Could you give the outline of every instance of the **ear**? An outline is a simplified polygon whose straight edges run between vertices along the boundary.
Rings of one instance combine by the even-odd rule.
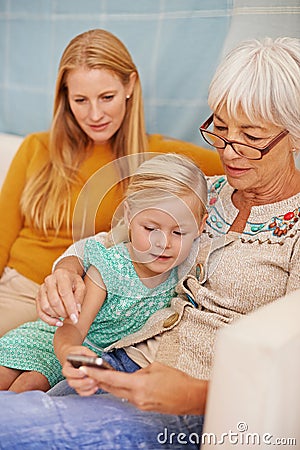
[[[203,217],[200,224],[199,225],[198,229],[199,233],[197,237],[199,237],[203,231],[204,228],[208,217],[208,213],[206,213]]]
[[[126,96],[130,96],[129,97],[132,95],[134,87],[137,77],[137,76],[136,72],[132,72],[129,77],[129,81],[126,87]]]

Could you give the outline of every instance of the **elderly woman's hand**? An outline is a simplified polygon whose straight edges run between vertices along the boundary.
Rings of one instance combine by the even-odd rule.
[[[44,321],[50,325],[57,326],[61,326],[63,322],[59,319],[69,317],[76,324],[85,292],[85,285],[81,276],[83,272],[82,267],[76,257],[67,257],[58,264],[56,270],[50,275],[45,278],[44,282],[40,287],[36,299],[38,316]]]
[[[88,367],[81,367],[80,370],[97,382],[98,387],[126,400],[133,404],[141,410],[181,415],[186,414],[204,414],[208,386],[208,382],[194,378],[181,371],[156,362],[145,368],[129,374],[112,370],[106,370]]]

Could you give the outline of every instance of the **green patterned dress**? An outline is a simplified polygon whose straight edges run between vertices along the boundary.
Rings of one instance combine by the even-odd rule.
[[[107,288],[107,298],[91,326],[84,344],[100,354],[103,349],[119,339],[140,329],[151,315],[159,309],[167,307],[175,293],[175,287],[178,280],[177,268],[173,269],[165,282],[154,288],[150,289],[143,284],[136,273],[125,244],[122,243],[107,249],[100,243],[93,238],[87,240],[85,245],[84,266],[86,271],[91,264],[98,269]],[[29,322],[5,334],[0,340],[0,365],[21,370],[37,371],[45,375],[52,387],[63,378],[60,364],[54,353],[53,344],[53,338],[56,328],[48,325],[40,320]]]

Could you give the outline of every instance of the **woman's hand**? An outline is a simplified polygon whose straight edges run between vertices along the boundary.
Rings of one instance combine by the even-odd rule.
[[[44,282],[40,287],[36,299],[38,316],[44,321],[50,325],[57,326],[61,326],[62,322],[60,318],[70,317],[73,322],[77,322],[81,304],[83,300],[85,292],[85,285],[81,276],[83,272],[82,267],[77,258],[73,257],[67,257],[60,262],[54,272],[50,275],[46,277]]]
[[[83,366],[79,370],[97,383],[98,387],[127,400],[142,410],[181,415],[184,414],[204,414],[208,385],[207,381],[197,379],[190,376],[183,372],[160,363],[155,362],[151,364],[146,368],[130,374],[111,370],[105,370]]]
[[[98,390],[98,386],[97,382],[93,379],[86,376],[82,370],[74,368],[70,362],[66,361],[63,365],[62,372],[71,387],[76,390],[77,393],[82,396],[87,396],[92,395]],[[96,356],[98,355],[88,348],[83,346],[73,346],[69,348],[69,353],[80,355],[91,356]]]

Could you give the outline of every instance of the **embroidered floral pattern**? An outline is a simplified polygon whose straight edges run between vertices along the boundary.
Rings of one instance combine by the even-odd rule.
[[[271,242],[269,238],[270,234],[276,238],[283,238],[288,235],[292,236],[291,231],[299,221],[300,217],[300,207],[296,207],[295,209],[288,211],[281,215],[271,217],[266,222],[256,223],[247,221],[244,231],[240,239],[244,242],[253,242],[259,238],[259,242],[266,241]],[[209,217],[207,222],[208,228],[215,231],[219,234],[227,234],[231,224],[225,220],[225,215],[224,210],[222,207],[221,191],[227,184],[227,179],[223,176],[214,181],[209,189],[208,196],[208,203]],[[255,239],[246,239],[246,236],[250,237]],[[264,239],[262,234],[262,233],[264,233]]]
[[[220,234],[225,234],[229,225],[225,220],[223,216],[216,207],[219,197],[220,192],[222,188],[226,182],[226,177],[221,177],[216,180],[211,186],[208,193],[208,205],[209,217],[207,223],[212,229],[216,229]],[[224,227],[225,224],[228,227]]]
[[[287,234],[288,230],[292,229],[297,222],[298,222],[300,215],[300,207],[298,208],[297,208],[293,211],[288,212],[285,214],[278,217],[273,217],[273,221],[269,224],[268,228],[273,230],[273,235],[277,235],[279,237],[284,234],[284,235]]]

